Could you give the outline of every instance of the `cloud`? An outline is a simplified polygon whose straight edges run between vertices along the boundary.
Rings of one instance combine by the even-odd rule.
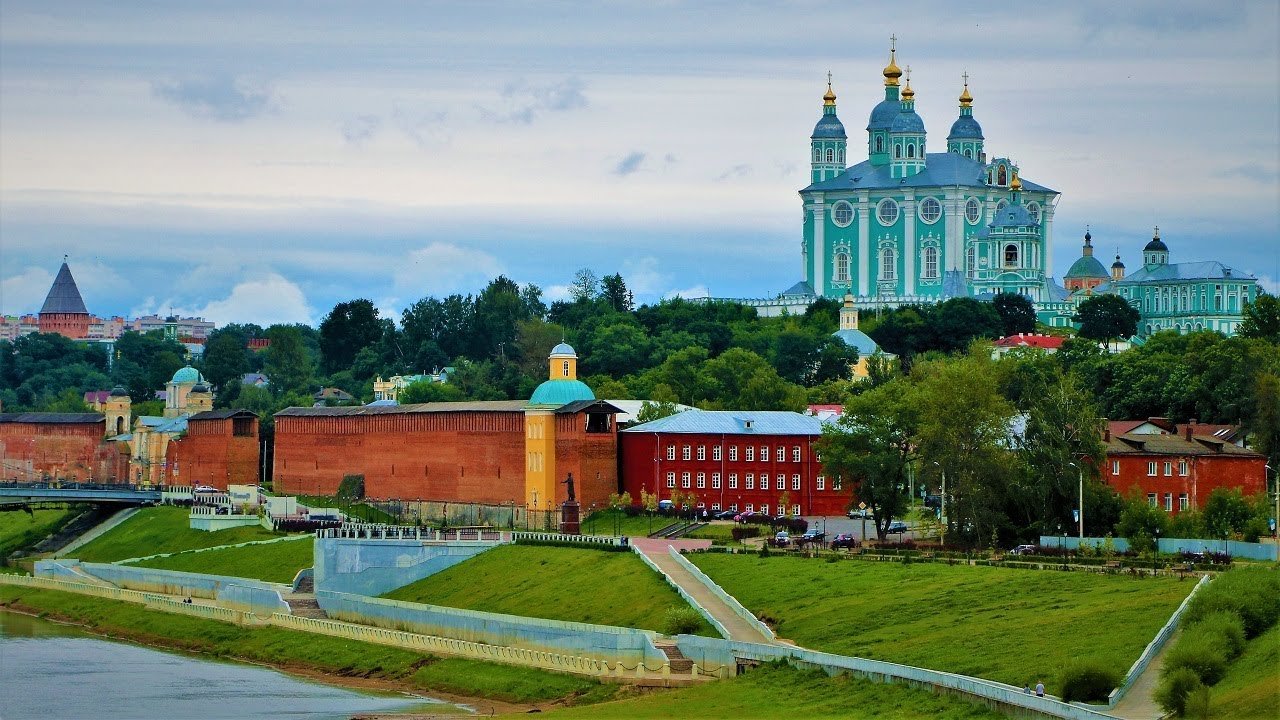
[[[664,299],[669,299],[678,297],[686,299],[690,299],[710,297],[710,293],[707,287],[703,283],[690,288],[678,290],[671,290],[664,295]]]
[[[627,155],[617,163],[613,172],[617,175],[625,177],[639,171],[646,157],[646,153],[638,151],[634,151]]]
[[[1274,168],[1267,168],[1257,163],[1249,163],[1225,168],[1215,173],[1218,178],[1240,178],[1257,182],[1275,184],[1280,177],[1280,171]]]
[[[444,296],[455,293],[475,293],[504,271],[496,257],[483,251],[464,247],[445,242],[436,242],[424,247],[410,252],[394,271],[394,280],[397,288],[407,292],[409,297]]]
[[[1259,275],[1257,279],[1260,287],[1269,294],[1274,295],[1280,294],[1280,280],[1267,275]]]
[[[224,122],[241,122],[263,114],[271,109],[274,103],[274,95],[269,88],[240,77],[221,75],[157,82],[152,87],[153,95],[176,106],[193,117]]]
[[[54,276],[49,271],[39,267],[28,267],[19,274],[6,277],[0,280],[0,314],[15,315],[38,312],[53,282]]]
[[[379,130],[382,123],[381,119],[375,115],[361,115],[350,119],[343,123],[341,131],[344,138],[348,143],[358,145],[372,139]]]
[[[513,80],[505,85],[499,94],[503,107],[496,109],[481,106],[477,109],[485,116],[498,122],[528,125],[546,112],[561,112],[588,107],[583,82],[578,77],[569,77],[558,82],[541,85],[530,84],[524,79]]]
[[[313,323],[313,312],[299,286],[276,273],[268,273],[261,277],[244,281],[234,286],[226,298],[212,301],[194,314],[221,325],[234,322],[253,322],[264,326],[280,323]]]
[[[669,287],[669,274],[660,271],[658,259],[652,256],[648,256],[637,259],[629,259],[624,262],[620,272],[623,276],[629,290],[639,297],[651,297],[656,296],[661,292],[660,288]]]
[[[716,177],[716,181],[723,181],[731,179],[737,179],[745,177],[752,173],[752,167],[748,164],[738,164],[729,168]]]
[[[556,284],[548,287],[543,290],[543,297],[545,302],[568,301],[572,298],[572,293],[571,289],[568,285]]]
[[[449,117],[449,112],[443,110],[437,111],[413,112],[403,108],[397,108],[393,114],[393,120],[397,128],[422,148],[439,147],[449,143],[452,136],[446,123]]]

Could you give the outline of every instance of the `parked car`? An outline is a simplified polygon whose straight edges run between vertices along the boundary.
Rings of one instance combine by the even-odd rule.
[[[1039,546],[1027,544],[1023,544],[1016,547],[1010,551],[1010,554],[1017,555],[1031,555],[1036,554]]]
[[[772,542],[773,545],[777,547],[786,547],[791,543],[788,531],[778,531],[776,534]]]
[[[859,540],[849,533],[842,533],[834,537],[830,544],[831,549],[849,549],[856,548],[860,546]]]
[[[797,544],[820,543],[825,540],[825,533],[817,530],[808,530],[797,540]]]
[[[726,520],[735,518],[739,513],[735,510],[721,510],[713,514],[713,517],[718,520]]]
[[[197,485],[194,489],[194,493],[216,493],[220,491],[218,489],[211,486],[203,485]]]
[[[855,508],[848,511],[847,516],[851,519],[873,519],[873,514],[870,509],[859,509]]]
[[[752,511],[744,511],[736,515],[732,518],[737,522],[742,523],[746,523],[756,514]]]
[[[890,522],[886,532],[892,534],[898,534],[907,532],[910,529],[905,521],[895,520]]]

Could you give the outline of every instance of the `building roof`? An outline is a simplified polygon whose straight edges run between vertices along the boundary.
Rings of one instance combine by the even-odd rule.
[[[258,418],[257,414],[246,409],[219,409],[200,412],[190,416],[188,421],[214,420],[235,418],[242,417],[249,417]]]
[[[54,313],[89,314],[67,263],[63,262],[41,309],[39,314]]]
[[[875,341],[865,333],[858,329],[841,329],[832,334],[843,341],[845,345],[857,350],[861,358],[869,357],[875,353],[879,348]]]
[[[1048,295],[1049,302],[1064,302],[1073,294],[1057,283],[1053,276],[1046,279],[1045,287]]]
[[[888,130],[894,119],[901,111],[901,101],[894,99],[885,99],[874,106],[868,120],[867,130]]]
[[[816,295],[811,285],[807,281],[801,280],[780,294],[784,297],[815,297]]]
[[[1244,272],[1238,272],[1218,261],[1204,261],[1198,262],[1168,264],[1140,268],[1124,278],[1121,282],[1129,283],[1195,280],[1256,280],[1255,276]]]
[[[1261,461],[1266,457],[1261,454],[1235,445],[1228,441],[1194,434],[1189,441],[1184,435],[1131,433],[1117,436],[1113,435],[1106,443],[1106,451],[1108,455],[1158,455],[1181,456],[1228,456],[1240,458],[1255,458]]]
[[[989,227],[1038,227],[1039,223],[1034,220],[1027,208],[1020,203],[1015,202],[1008,205],[1003,209],[996,213]]]
[[[562,342],[553,347],[548,356],[559,356],[564,355],[576,357],[576,352],[571,346],[566,343]]]
[[[850,167],[836,177],[809,185],[801,192],[818,191],[828,192],[846,190],[934,187],[956,185],[985,188],[985,165],[975,160],[952,153],[927,153],[925,170],[908,178],[895,178],[891,176],[890,164],[875,167],[867,160]],[[1054,190],[1021,178],[1024,192],[1044,192],[1057,194]]]
[[[83,400],[86,404],[99,403],[106,402],[112,395],[112,391],[108,390],[99,390],[95,391],[87,391],[84,393]]]
[[[984,139],[980,125],[972,115],[958,117],[951,127],[947,140],[970,139],[975,139],[979,140]]]
[[[1193,419],[1191,423],[1175,423],[1167,417],[1150,417],[1144,420],[1121,420],[1108,422],[1108,429],[1112,436],[1131,434],[1148,436],[1161,434],[1174,435],[1185,437],[1189,428],[1193,436],[1200,436],[1234,443],[1242,440],[1244,435],[1243,427],[1239,425],[1227,424],[1199,423]]]
[[[607,401],[594,399],[575,401],[562,406],[555,411],[557,414],[585,412],[606,413],[617,415],[623,413],[622,409]]]
[[[1039,334],[1028,334],[1020,333],[1015,335],[1005,336],[993,342],[996,347],[1031,347],[1043,349],[1059,349],[1065,341],[1065,337],[1054,336]]]
[[[296,407],[287,408],[275,413],[274,417],[343,416],[463,412],[524,412],[526,402],[518,400],[493,401],[439,402],[386,406]]]
[[[1168,252],[1168,247],[1157,235],[1145,245],[1144,250],[1146,252]]]
[[[893,120],[890,127],[890,131],[896,133],[926,133],[925,126],[921,117],[913,110],[902,110]]]
[[[628,433],[646,432],[651,433],[723,434],[744,435],[798,435],[817,436],[821,434],[822,422],[816,417],[788,411],[707,411],[695,409],[682,412],[623,430]]]
[[[536,406],[550,408],[557,408],[572,402],[596,399],[591,388],[581,381],[574,379],[552,379],[543,382],[536,388],[528,402],[528,406]]]
[[[1108,278],[1109,274],[1104,265],[1095,257],[1091,255],[1087,256],[1081,255],[1072,265],[1064,277],[1068,279],[1075,278]]]
[[[56,424],[100,424],[104,422],[104,415],[100,413],[63,413],[41,412],[23,412],[19,413],[0,413],[0,423]]]
[[[846,139],[846,132],[842,123],[834,113],[830,114],[824,113],[815,126],[811,139]]]
[[[175,372],[170,382],[182,384],[189,383],[202,383],[206,381],[196,369],[188,365]]]
[[[355,400],[354,396],[340,388],[332,387],[321,388],[321,389],[312,396],[318,401],[332,400],[348,402]]]
[[[247,373],[242,376],[241,382],[245,385],[264,385],[268,383],[268,379],[266,375],[261,373]]]

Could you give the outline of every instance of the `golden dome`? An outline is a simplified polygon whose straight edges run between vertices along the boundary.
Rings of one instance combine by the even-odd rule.
[[[914,98],[915,92],[910,85],[910,66],[907,66],[906,71],[906,75],[905,86],[901,94],[902,100],[911,100]]]
[[[973,99],[970,93],[966,82],[962,93],[959,97],[959,101],[963,107],[970,107]]]
[[[831,74],[828,72],[828,88],[823,97],[824,105],[830,106],[835,105],[836,96],[832,89]]]
[[[898,86],[899,80],[903,73],[901,69],[896,65],[895,58],[895,50],[891,50],[891,56],[888,64],[883,70],[883,74],[886,86]]]

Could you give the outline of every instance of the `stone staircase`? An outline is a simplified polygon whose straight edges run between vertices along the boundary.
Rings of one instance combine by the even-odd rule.
[[[319,606],[317,601],[314,595],[309,593],[295,593],[284,596],[284,600],[289,605],[291,614],[295,616],[309,618],[326,619],[327,615]]]
[[[674,643],[668,643],[658,642],[654,645],[667,656],[672,673],[689,673],[693,667],[693,662],[684,656],[679,649]]]

